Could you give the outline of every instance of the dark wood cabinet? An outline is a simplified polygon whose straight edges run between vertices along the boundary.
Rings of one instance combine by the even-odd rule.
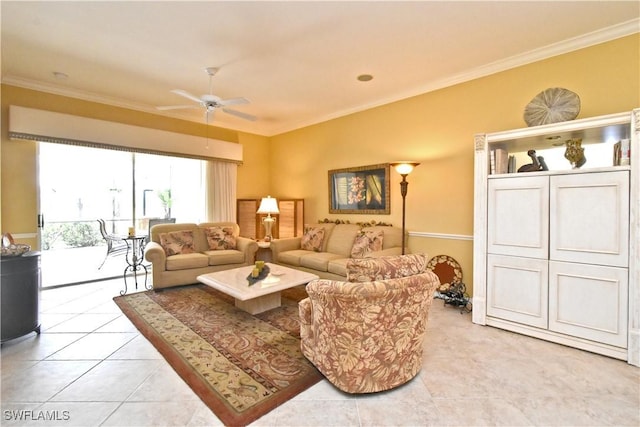
[[[271,216],[276,218],[272,231],[273,239],[301,236],[303,234],[304,220],[304,199],[280,199],[276,198],[278,202],[278,208],[281,213]],[[265,231],[262,220],[266,215],[257,213],[261,199],[237,199],[237,222],[240,228],[240,235],[244,237],[260,240],[264,239]]]
[[[40,252],[29,252],[21,256],[11,257],[0,257],[1,269],[0,285],[1,315],[1,338],[2,342],[22,336],[34,331],[40,333],[39,309],[40,289]]]

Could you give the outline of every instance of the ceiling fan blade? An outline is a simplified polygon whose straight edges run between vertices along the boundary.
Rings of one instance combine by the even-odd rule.
[[[196,105],[176,105],[172,106],[157,106],[156,109],[159,110],[165,110],[184,109],[194,109],[201,108],[200,106]]]
[[[175,89],[171,91],[171,92],[184,97],[198,103],[201,103],[202,101],[201,99],[193,95],[186,91],[178,89]]]
[[[224,100],[220,100],[218,101],[220,105],[224,106],[235,105],[249,104],[250,103],[247,99],[242,97],[237,97],[239,98],[233,98]]]
[[[257,120],[257,117],[252,115],[234,110],[223,108],[222,111],[229,114],[251,121],[253,121]]]

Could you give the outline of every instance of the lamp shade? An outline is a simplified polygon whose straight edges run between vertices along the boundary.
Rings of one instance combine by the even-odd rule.
[[[279,212],[278,204],[276,199],[270,196],[266,197],[262,199],[257,213],[262,214],[278,214]]]
[[[394,167],[397,172],[401,175],[408,175],[415,167],[419,165],[419,163],[413,162],[398,162],[396,163],[391,163],[390,165]]]

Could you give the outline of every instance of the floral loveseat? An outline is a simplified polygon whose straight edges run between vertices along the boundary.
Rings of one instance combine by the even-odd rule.
[[[253,264],[258,247],[257,243],[251,239],[239,236],[239,226],[233,222],[160,224],[153,226],[151,230],[151,239],[145,248],[145,259],[152,263],[153,289],[197,283],[197,275]]]
[[[412,379],[422,368],[423,345],[429,310],[440,279],[427,266],[428,259],[424,253],[389,257],[352,259],[347,264],[348,282],[320,279],[311,282],[305,287],[309,297],[299,302],[301,345],[302,352],[330,382],[343,391],[351,393],[370,393],[394,388]]]
[[[273,240],[270,245],[273,262],[282,265],[316,274],[321,278],[337,280],[345,280],[347,275],[346,264],[351,258],[377,257],[402,254],[402,229],[397,227],[379,225],[365,226],[357,224],[338,224],[324,222],[312,226],[306,225],[304,236]]]

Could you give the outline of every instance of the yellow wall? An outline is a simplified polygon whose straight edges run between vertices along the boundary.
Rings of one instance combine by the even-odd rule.
[[[407,229],[415,234],[408,240],[411,251],[450,255],[460,262],[468,289],[472,288],[472,241],[463,238],[445,239],[422,236],[428,232],[470,237],[473,233],[473,134],[523,127],[522,110],[536,94],[549,87],[564,87],[578,93],[582,106],[579,118],[626,111],[640,106],[640,34],[627,37],[376,108],[269,138],[210,126],[208,137],[242,143],[245,163],[238,169],[238,198],[254,198],[270,194],[276,197],[305,198],[305,222],[312,223],[325,218],[347,219],[354,222],[371,219],[401,225],[400,176],[391,171],[391,215],[328,215],[328,170],[347,167],[369,165],[399,160],[414,160],[422,162],[410,176],[407,200]],[[202,136],[207,135],[205,125],[24,89],[2,85],[1,203],[0,216],[2,230],[17,233],[36,233],[36,175],[35,143],[7,140],[7,109],[12,104]]]
[[[640,106],[640,35],[631,36],[524,66],[454,86],[277,136],[271,138],[271,187],[273,193],[305,198],[305,220],[309,223],[326,218],[342,218],[354,222],[370,219],[401,225],[400,175],[391,171],[391,215],[328,215],[327,170],[338,168],[369,165],[400,160],[413,160],[422,162],[408,177],[407,214],[406,221],[408,231],[416,233],[438,233],[469,236],[473,235],[473,134],[527,127],[522,116],[526,104],[538,93],[550,87],[564,87],[577,93],[581,99],[580,118],[627,111]],[[467,289],[472,288],[472,241],[413,236],[408,241],[412,252],[424,251],[431,255],[446,254],[452,256],[461,264]]]
[[[270,192],[269,147],[269,141],[267,137],[238,132],[239,141],[243,146],[243,165],[238,168],[237,199],[249,198],[247,199],[265,197]]]

